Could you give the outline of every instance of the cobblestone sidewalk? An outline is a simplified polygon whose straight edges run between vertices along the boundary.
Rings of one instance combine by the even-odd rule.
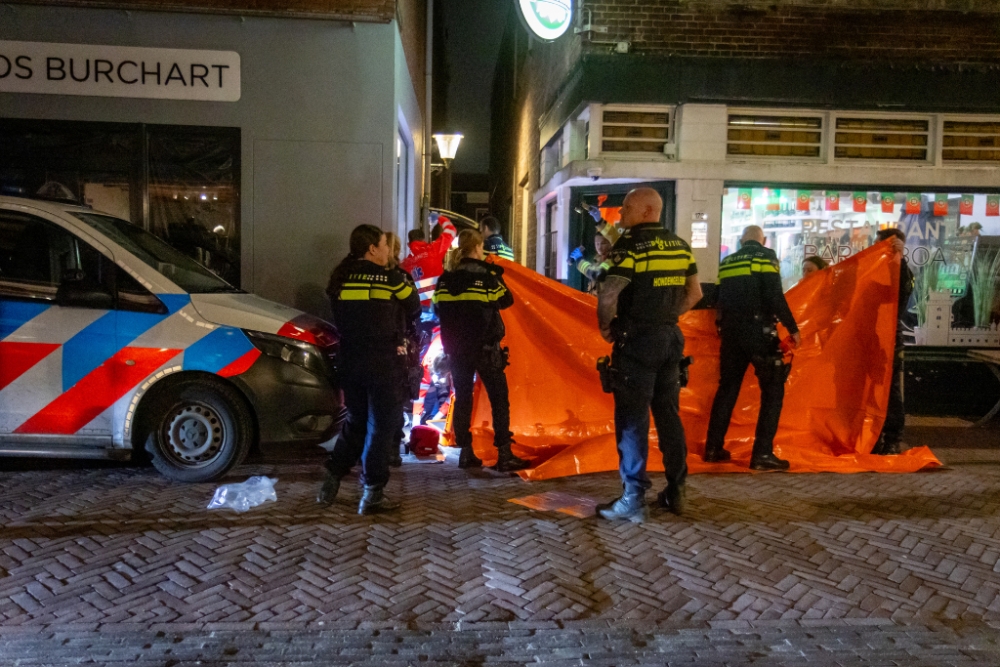
[[[326,509],[312,501],[319,476],[318,458],[244,466],[233,479],[261,473],[278,476],[278,502],[238,515],[204,510],[215,485],[172,485],[149,469],[125,467],[34,469],[29,463],[0,474],[0,664],[134,663],[162,665],[232,663],[423,664],[1000,664],[994,623],[1000,622],[1000,458],[991,450],[964,449],[939,451],[949,469],[912,475],[721,475],[690,478],[689,513],[681,519],[661,512],[640,527],[527,510],[508,499],[549,490],[572,491],[603,500],[616,494],[619,482],[613,473],[530,484],[485,472],[471,474],[441,465],[405,465],[389,486],[405,507],[397,516],[355,516],[356,484],[345,483],[343,500]]]

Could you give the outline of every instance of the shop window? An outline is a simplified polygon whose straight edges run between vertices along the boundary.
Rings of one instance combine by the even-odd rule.
[[[1000,122],[970,122],[945,120],[944,125],[942,158],[946,161],[963,161],[1000,162]]]
[[[879,229],[898,226],[907,236],[906,255],[915,274],[930,266],[925,278],[937,290],[947,291],[952,299],[964,298],[968,292],[968,279],[974,240],[981,235],[1000,235],[1000,196],[980,193],[889,192],[864,189],[843,190],[839,187],[824,189],[789,189],[778,187],[735,187],[724,190],[720,255],[724,258],[738,249],[743,230],[750,225],[761,226],[767,238],[767,245],[777,253],[784,287],[789,288],[802,278],[802,260],[816,255],[829,264],[834,265],[872,245]]]
[[[806,116],[732,114],[728,115],[727,152],[730,156],[789,157],[820,158],[823,139],[823,118],[819,116]]]
[[[149,177],[149,225],[151,231],[231,284],[240,284],[240,242],[238,189],[239,167],[239,132],[233,130],[210,128],[186,128],[167,126],[151,126],[148,131]]]
[[[0,129],[0,195],[31,196],[42,194],[85,204],[127,220],[142,222],[142,136],[138,125],[3,119]]]
[[[671,141],[671,119],[669,111],[642,111],[612,110],[604,109],[602,115],[602,152],[639,153],[663,153],[665,145]]]
[[[864,118],[860,117],[838,117],[836,121],[835,144],[835,157],[841,159],[913,160],[928,161],[930,121],[925,119]]]
[[[151,231],[235,286],[240,283],[240,131],[234,128],[207,128],[107,123],[4,119],[0,127],[0,194],[22,196],[54,196],[81,203]]]

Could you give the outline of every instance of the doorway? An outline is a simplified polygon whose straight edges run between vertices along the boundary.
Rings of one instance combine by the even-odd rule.
[[[584,257],[592,258],[595,254],[594,238],[598,229],[595,219],[580,205],[584,203],[601,209],[603,219],[609,222],[617,222],[619,209],[628,192],[638,187],[649,187],[655,189],[662,197],[664,204],[659,223],[673,232],[676,228],[675,211],[675,181],[657,181],[655,182],[615,184],[575,187],[571,189],[569,224],[569,250],[581,246],[585,248]],[[587,289],[587,280],[579,271],[573,270],[568,273],[567,284],[582,291]]]

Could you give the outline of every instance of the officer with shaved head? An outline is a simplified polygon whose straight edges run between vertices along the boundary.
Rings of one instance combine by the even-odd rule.
[[[798,328],[783,294],[778,259],[774,251],[764,247],[765,235],[760,226],[750,225],[743,232],[740,250],[725,258],[720,265],[718,280],[717,324],[721,339],[720,362],[720,385],[713,402],[704,456],[705,462],[723,462],[732,458],[724,446],[725,437],[747,368],[752,364],[760,386],[761,400],[750,464],[751,469],[762,471],[788,469],[789,462],[776,457],[773,452],[773,440],[777,430],[784,396],[784,386],[790,366],[784,363],[777,336],[776,323],[781,322],[791,335],[794,347],[801,343]]]
[[[658,496],[659,505],[678,515],[683,512],[685,499],[686,447],[684,430],[679,416],[680,364],[684,356],[684,338],[678,326],[678,317],[696,304],[702,296],[696,265],[688,244],[661,225],[663,202],[659,194],[651,188],[637,188],[627,195],[621,209],[621,226],[626,229],[611,250],[606,277],[598,290],[598,321],[603,338],[613,344],[609,377],[615,404],[614,416],[623,490],[622,496],[597,508],[600,518],[641,522],[647,515],[645,492],[652,486],[646,471],[651,410],[657,432],[667,479],[666,487]]]

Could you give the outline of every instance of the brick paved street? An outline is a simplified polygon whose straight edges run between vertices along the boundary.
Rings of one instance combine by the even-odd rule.
[[[324,664],[388,665],[495,664],[623,665],[640,664],[894,665],[1000,664],[1000,456],[995,449],[951,448],[938,451],[948,469],[912,475],[721,475],[690,478],[689,513],[681,519],[658,511],[646,525],[620,525],[525,509],[507,499],[545,491],[571,491],[604,500],[617,492],[614,473],[528,484],[515,477],[465,473],[447,466],[410,464],[394,475],[390,488],[406,505],[397,516],[359,517],[354,514],[357,486],[346,482],[343,501],[324,509],[313,502],[320,459],[310,456],[243,466],[231,481],[262,473],[278,477],[278,501],[241,514],[205,511],[215,485],[172,485],[147,468],[83,463],[6,462],[0,494],[0,664],[283,664],[318,660]]]

